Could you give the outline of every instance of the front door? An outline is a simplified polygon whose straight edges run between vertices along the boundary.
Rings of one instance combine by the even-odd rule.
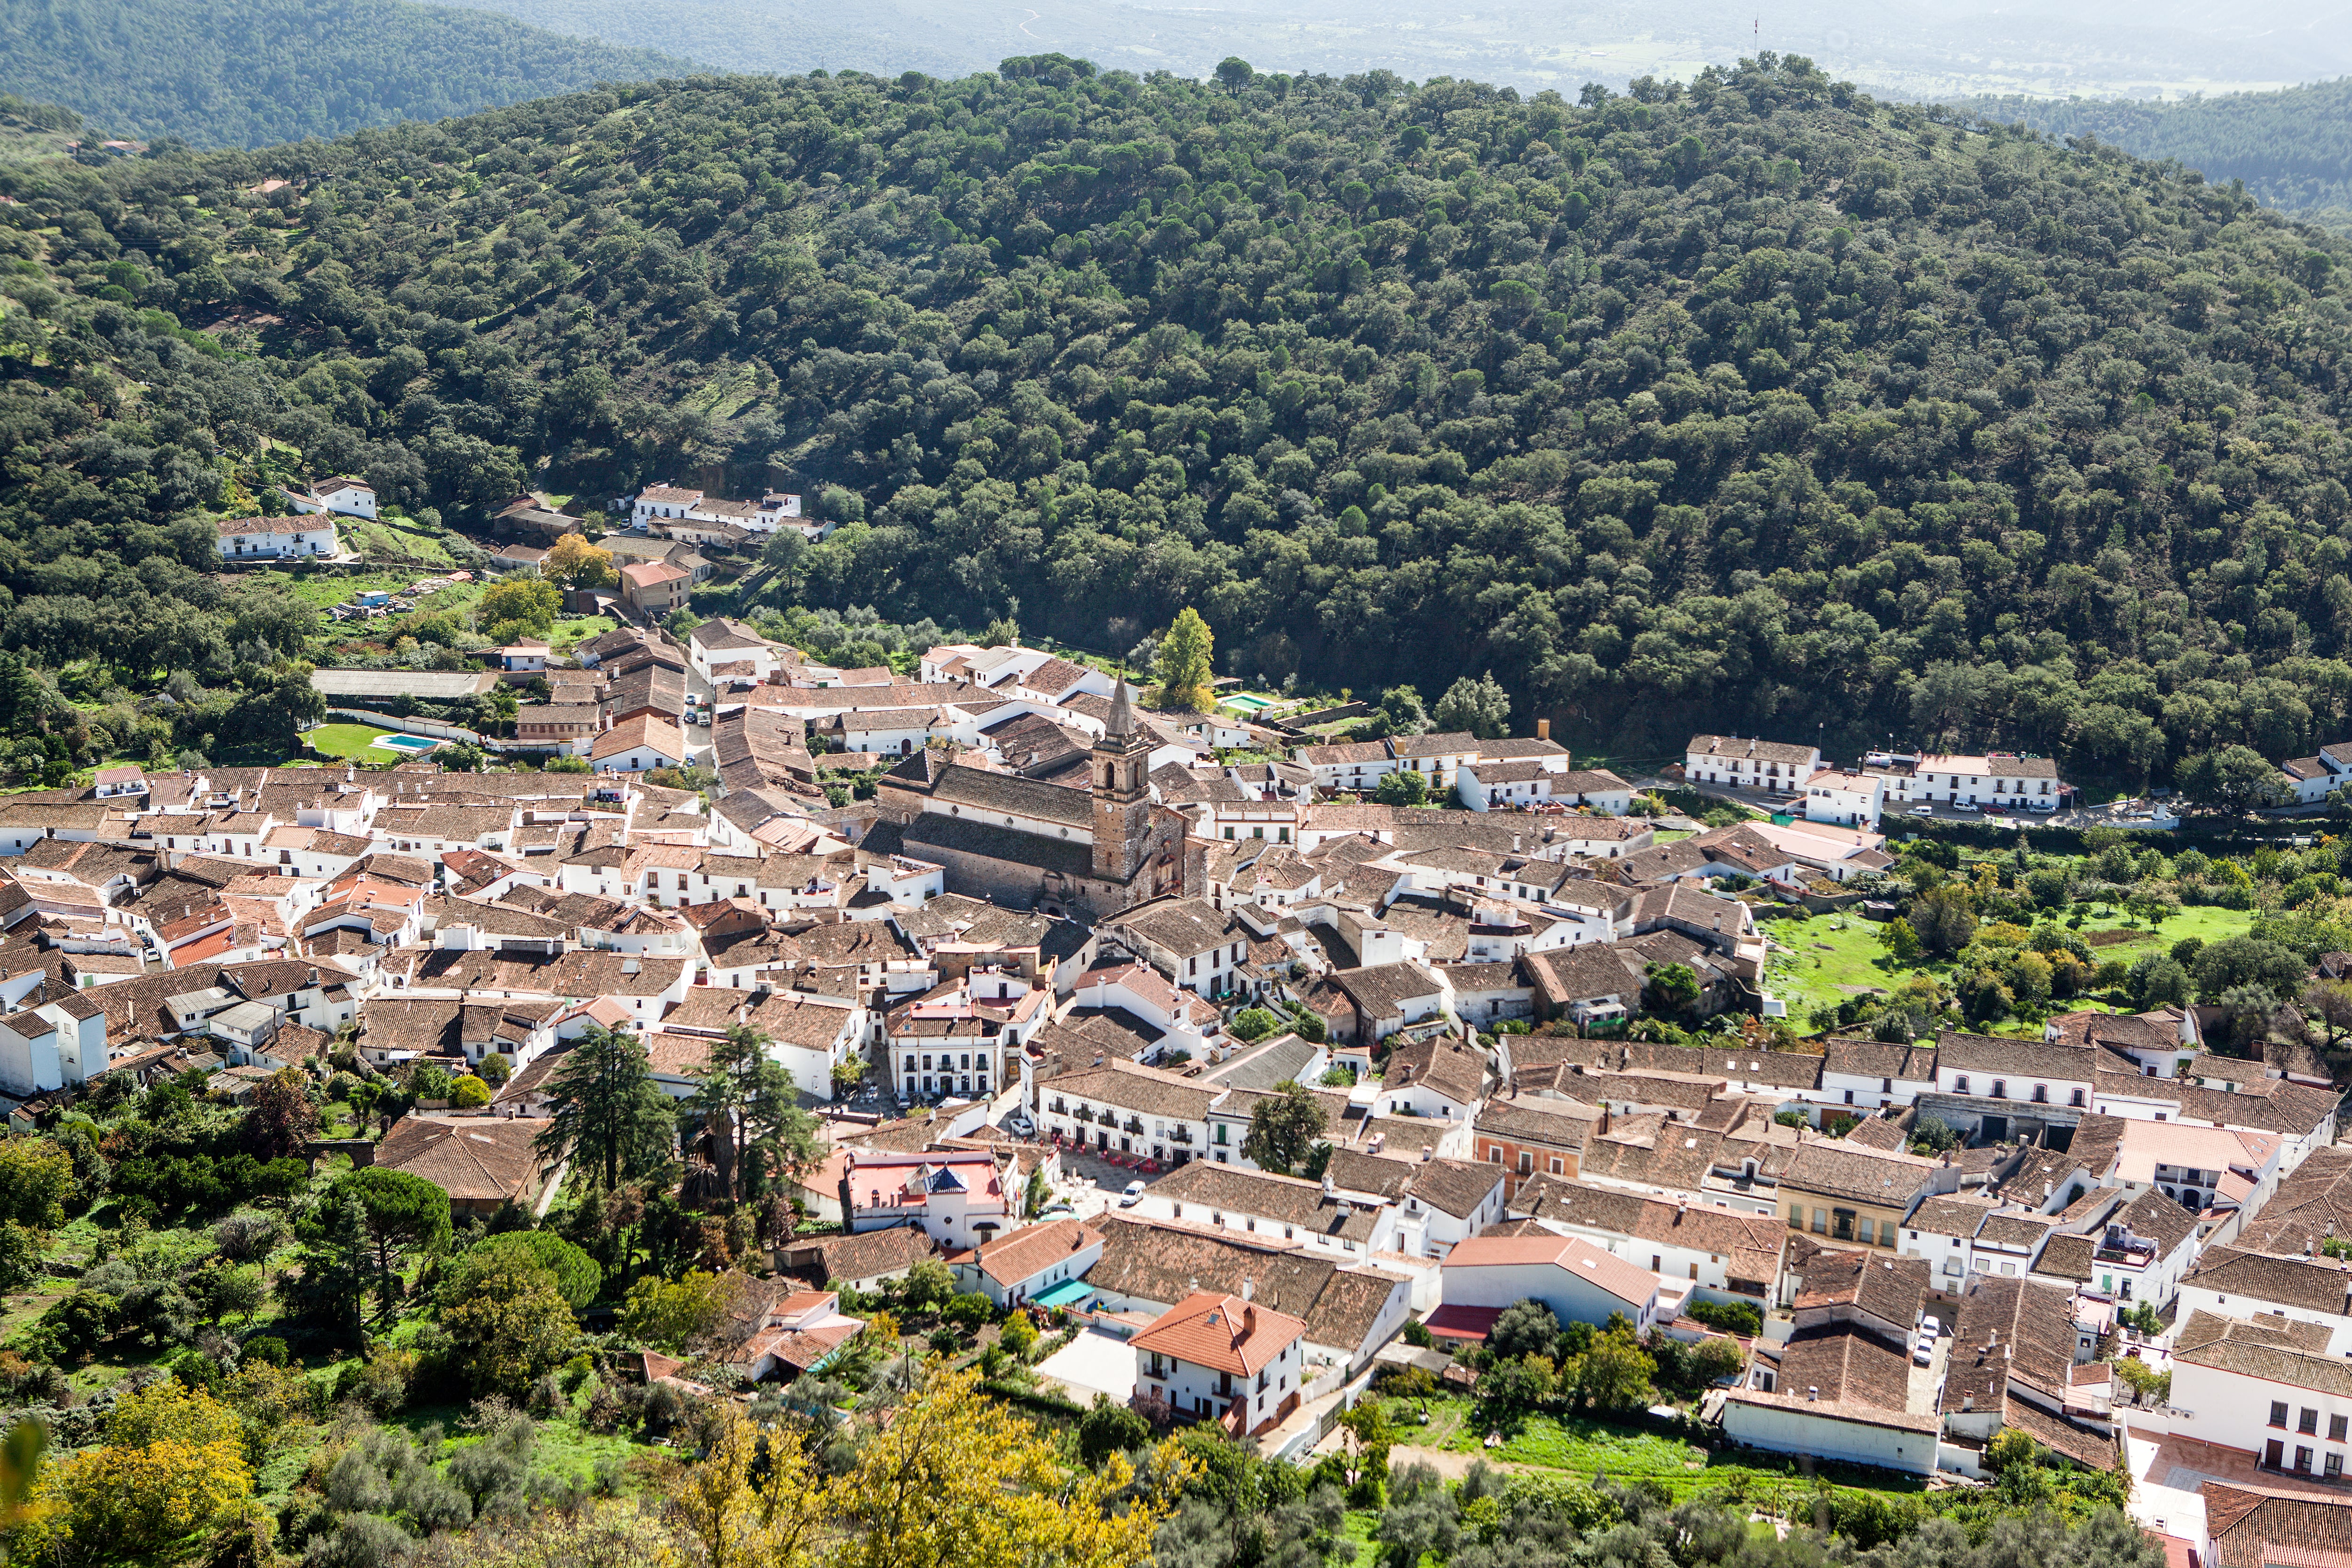
[[[2284,1468],[2284,1446],[2282,1441],[2273,1439],[2267,1442],[2265,1450],[2264,1464],[2271,1468],[2276,1469]]]

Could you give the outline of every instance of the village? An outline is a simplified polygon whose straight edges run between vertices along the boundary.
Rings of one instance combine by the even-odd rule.
[[[318,671],[336,709],[520,687],[510,771],[448,771],[428,723],[381,767],[102,769],[89,785],[0,798],[0,1093],[17,1129],[42,1127],[109,1077],[152,1086],[202,1075],[230,1099],[341,1051],[388,1081],[491,1079],[480,1104],[420,1100],[365,1147],[368,1162],[439,1184],[457,1215],[548,1214],[568,1170],[545,1155],[552,1080],[583,1040],[633,1036],[662,1092],[682,1107],[747,1029],[822,1121],[825,1148],[790,1194],[807,1228],[774,1245],[746,1330],[720,1359],[749,1384],[820,1373],[866,1326],[857,1300],[933,1263],[997,1310],[1048,1311],[1075,1331],[1036,1370],[1080,1405],[1098,1394],[1165,1424],[1207,1421],[1275,1456],[1309,1463],[1376,1378],[1416,1367],[1441,1387],[1475,1391],[1483,1348],[1515,1312],[1685,1344],[1719,1369],[1694,1412],[1725,1445],[1961,1485],[1989,1478],[1995,1436],[2021,1432],[2049,1464],[2130,1478],[2134,1516],[2209,1560],[2253,1510],[2342,1506],[2352,1346],[2352,1150],[2337,1145],[2336,1079],[2314,1052],[2234,1039],[2227,1009],[2183,996],[2137,1010],[2053,1006],[2032,1030],[1799,1028],[1772,983],[1772,919],[1791,904],[1886,922],[1907,887],[1885,817],[1944,810],[2032,821],[2069,795],[2046,758],[1877,751],[1839,768],[1802,743],[1696,735],[1671,784],[1755,808],[1709,827],[1549,738],[1427,730],[1333,742],[1243,707],[1162,708],[1120,673],[1017,644],[933,646],[915,671],[829,667],[726,616],[666,631],[693,566],[661,558],[622,568],[617,596],[637,619],[560,655],[541,642],[499,647],[483,671]],[[793,496],[727,503],[665,485],[635,497],[634,521],[689,550],[706,531],[812,530]],[[312,513],[222,536],[224,551],[334,552]],[[848,757],[873,773],[871,796],[844,800],[822,765]]]

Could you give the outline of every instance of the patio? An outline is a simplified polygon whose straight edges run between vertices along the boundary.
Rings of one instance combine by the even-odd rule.
[[[2331,1485],[2316,1477],[2263,1468],[2255,1455],[2172,1434],[2142,1433],[2126,1429],[2125,1449],[2133,1485],[2128,1512],[2135,1521],[2160,1532],[2193,1541],[2203,1539],[2207,1523],[2201,1487],[2209,1479],[2274,1494],[2308,1497],[2341,1506],[2352,1499],[2345,1485]]]

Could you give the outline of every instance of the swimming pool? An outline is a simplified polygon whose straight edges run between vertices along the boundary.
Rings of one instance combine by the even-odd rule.
[[[422,754],[436,748],[444,742],[431,738],[404,734],[390,734],[379,737],[372,742],[373,745],[412,754]]]
[[[1254,715],[1273,706],[1273,702],[1269,700],[1245,694],[1234,694],[1223,700],[1223,705]]]

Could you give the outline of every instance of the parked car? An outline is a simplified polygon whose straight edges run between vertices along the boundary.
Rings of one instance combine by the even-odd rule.
[[[1923,804],[1913,808],[1911,815],[1917,816],[1933,816],[1933,805]]]
[[[1939,1335],[1941,1331],[1940,1320],[1933,1314],[1926,1314],[1921,1318],[1918,1329],[1919,1334],[1931,1339]]]
[[[1118,1204],[1122,1207],[1131,1207],[1137,1205],[1146,1191],[1147,1184],[1139,1179],[1129,1183],[1123,1190]]]
[[[1915,1346],[1912,1358],[1915,1366],[1927,1367],[1931,1363],[1935,1341],[1932,1336],[1925,1336]]]

